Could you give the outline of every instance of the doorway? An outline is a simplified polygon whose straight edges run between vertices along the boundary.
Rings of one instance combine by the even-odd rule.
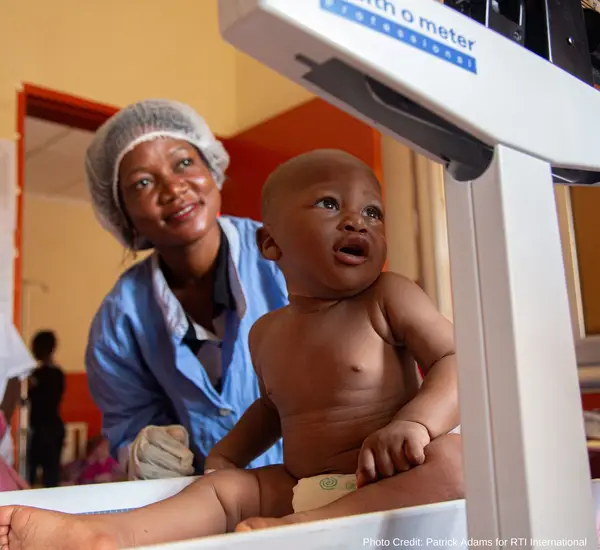
[[[125,267],[123,252],[96,222],[89,199],[84,176],[84,155],[95,130],[118,110],[114,107],[96,103],[73,96],[27,84],[18,94],[17,194],[15,242],[14,321],[27,344],[38,330],[53,330],[58,338],[57,361],[65,374],[65,389],[60,412],[67,429],[62,463],[70,463],[84,456],[87,441],[100,434],[101,417],[88,390],[84,366],[84,357],[88,328],[101,299]],[[28,408],[26,404],[27,382],[21,386],[22,407],[13,415],[12,434],[15,445],[15,465],[22,477],[27,477]]]

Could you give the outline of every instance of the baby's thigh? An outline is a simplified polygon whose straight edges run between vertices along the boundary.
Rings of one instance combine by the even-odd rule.
[[[295,478],[289,474],[283,465],[277,465],[260,468],[253,471],[257,477],[260,494],[260,516],[267,517],[279,518],[293,513],[292,503],[293,493],[293,489],[297,482]]]
[[[215,495],[225,514],[227,532],[231,531],[241,522],[249,518],[262,516],[279,517],[291,513],[291,503],[295,479],[290,476],[282,465],[252,469],[222,469],[203,476],[180,493],[180,495],[188,494],[193,502],[197,503],[202,494]]]

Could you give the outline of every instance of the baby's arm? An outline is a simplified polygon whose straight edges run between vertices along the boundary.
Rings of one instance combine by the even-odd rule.
[[[422,369],[425,375],[423,383],[417,395],[401,409],[395,419],[415,422],[424,426],[432,439],[449,432],[459,424],[458,387],[453,325],[440,313],[422,289],[411,281],[399,275],[387,272],[382,278],[382,309],[395,343],[405,345]]]
[[[205,471],[230,467],[244,468],[253,460],[273,446],[281,438],[281,430],[279,414],[267,394],[262,380],[257,351],[264,333],[265,323],[263,318],[256,322],[249,333],[249,346],[257,377],[261,395],[246,411],[228,434],[214,446],[207,458],[205,465]]]
[[[416,285],[403,277],[390,273],[381,275],[379,283],[379,302],[383,315],[382,324],[377,327],[388,342],[394,345],[404,345],[418,362],[425,372],[425,379],[417,395],[402,408],[388,425],[370,435],[363,443],[359,457],[357,471],[357,485],[361,487],[382,477],[390,477],[425,461],[425,448],[431,440],[450,431],[457,426],[459,417],[457,379],[454,349],[453,327],[449,321],[439,313],[424,292]]]

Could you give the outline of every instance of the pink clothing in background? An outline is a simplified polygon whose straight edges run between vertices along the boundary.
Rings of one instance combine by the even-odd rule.
[[[27,482],[19,476],[17,472],[7,464],[3,457],[0,456],[0,492],[28,489],[30,488]]]
[[[15,470],[6,462],[2,456],[0,456],[0,492],[28,489],[30,488],[27,482],[21,478]],[[8,428],[4,413],[0,411],[0,439],[3,438]]]
[[[79,483],[84,484],[112,481],[114,479],[118,478],[118,474],[116,474],[119,468],[118,463],[110,456],[101,461],[92,462],[88,462],[85,466],[83,471],[79,477]]]

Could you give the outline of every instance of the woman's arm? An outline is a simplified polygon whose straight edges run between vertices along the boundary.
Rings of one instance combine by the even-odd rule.
[[[112,455],[116,458],[125,458],[128,446],[132,443],[143,428],[149,425],[167,426],[177,423],[172,413],[172,407],[156,380],[149,374],[144,361],[137,348],[135,336],[129,326],[126,316],[108,302],[104,304],[94,320],[90,332],[86,353],[86,369],[90,391],[103,416],[103,434],[109,442]]]

